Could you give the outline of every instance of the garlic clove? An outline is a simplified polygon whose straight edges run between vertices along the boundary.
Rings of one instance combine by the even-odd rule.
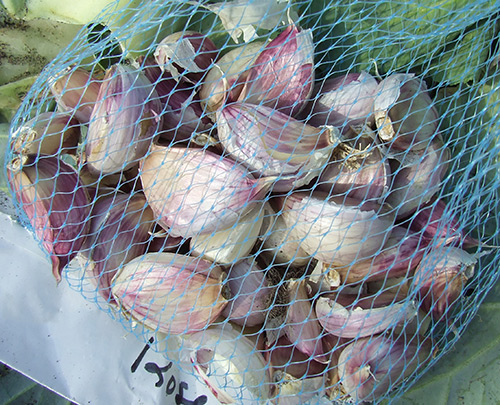
[[[241,72],[245,72],[249,66],[253,63],[260,54],[265,44],[263,41],[255,41],[232,49],[222,56],[208,72],[203,81],[200,88],[200,100],[211,118],[215,121],[215,114],[222,106],[226,102],[236,101],[238,98],[243,86],[244,79],[240,79]]]
[[[271,286],[264,270],[259,267],[252,259],[246,259],[232,265],[228,272],[227,283],[233,297],[223,311],[222,315],[232,322],[244,327],[250,327],[264,324],[268,311],[269,304],[276,288]]]
[[[80,139],[81,132],[79,123],[75,117],[68,113],[62,113],[44,112],[20,126],[12,135],[10,147],[11,151],[16,155],[26,155],[30,154],[39,155],[57,155],[65,153],[75,153]]]
[[[130,66],[122,64],[116,64],[107,70],[98,95],[98,100],[92,113],[87,136],[86,152],[89,168],[95,172],[102,174],[109,174],[127,170],[136,165],[141,158],[145,155],[158,129],[161,125],[161,116],[162,106],[158,96],[153,86],[142,72],[136,70]]]
[[[81,252],[87,255],[91,263],[91,280],[97,285],[99,293],[104,299],[114,301],[111,292],[111,281],[119,268],[131,260],[144,254],[147,250],[150,231],[154,225],[152,211],[147,205],[145,197],[141,194],[130,195],[126,194],[114,194],[99,198],[95,200],[92,208],[89,232],[85,242],[85,249]]]
[[[349,308],[341,304],[336,297],[333,298],[321,296],[316,301],[315,308],[318,319],[323,328],[329,333],[344,338],[357,338],[369,336],[394,328],[398,325],[407,323],[417,315],[417,308],[413,302],[392,302],[387,306],[362,308],[356,300]]]
[[[311,289],[310,296],[315,296],[320,293],[329,292],[334,290],[338,288],[341,284],[341,279],[340,275],[335,268],[333,268],[328,264],[324,263],[320,261],[317,261],[316,265],[311,273],[307,277],[307,281],[308,285]]]
[[[56,100],[58,107],[61,111],[67,112],[73,115],[83,125],[88,125],[100,91],[101,81],[96,79],[91,73],[82,68],[73,66],[65,69],[58,75],[50,79],[50,89]]]
[[[200,234],[208,234],[231,227],[243,216],[262,203],[262,199],[272,185],[274,178],[266,178],[254,179],[245,168],[231,160],[204,149],[173,147],[168,148],[154,145],[146,158],[140,164],[140,176],[145,196],[154,212],[156,220],[174,236],[194,237]]]
[[[450,208],[443,200],[437,199],[430,202],[425,206],[420,208],[413,218],[411,218],[410,228],[416,232],[421,233],[423,238],[434,241],[439,240],[438,245],[449,245],[458,247],[469,248],[475,247],[479,245],[479,241],[468,235],[464,234],[462,227],[457,217],[450,213]]]
[[[210,326],[205,330],[183,337],[180,345],[179,354],[180,360],[189,373],[194,373],[211,391],[222,404],[240,403],[245,400],[264,403],[271,398],[271,378],[268,365],[261,354],[256,348],[257,344],[251,337],[244,335],[238,330],[229,324]]]
[[[318,176],[329,159],[334,148],[339,142],[340,136],[337,130],[329,127],[317,128],[307,125],[284,114],[265,106],[260,106],[244,103],[229,103],[217,113],[217,120],[218,136],[226,152],[230,154],[232,158],[241,163],[260,176],[281,176],[273,187],[274,191],[285,192],[309,183],[314,178]]]
[[[114,277],[111,284],[113,297],[124,313],[151,330],[176,335],[196,332],[204,329],[214,322],[227,304],[227,293],[224,282],[226,275],[220,267],[204,259],[172,253],[148,253],[132,260],[120,268]]]
[[[207,70],[214,62],[217,58],[219,52],[217,48],[210,38],[200,33],[192,31],[184,31],[171,34],[164,38],[157,46],[154,53],[154,57],[163,72],[169,72],[175,80],[185,79],[193,83],[197,83],[202,80]]]
[[[213,125],[211,120],[204,113],[197,92],[193,85],[182,80],[178,81],[167,71],[163,72],[152,58],[139,57],[137,63],[149,81],[153,84],[163,106],[162,117],[162,126],[158,133],[159,142],[182,142],[190,140],[194,133],[209,131]]]
[[[415,78],[413,74],[392,74],[378,84],[377,94],[374,102],[375,120],[379,133],[379,137],[385,142],[390,142],[392,147],[399,150],[406,150],[410,148],[415,151],[427,148],[428,143],[438,131],[438,114],[427,91],[427,86],[423,80]]]
[[[428,243],[421,235],[408,230],[401,226],[395,226],[392,231],[382,249],[372,258],[355,262],[346,266],[336,267],[336,271],[340,274],[344,284],[356,283],[362,281],[370,281],[385,280],[391,277],[398,277],[407,276],[417,267],[425,253]]]
[[[374,123],[373,109],[375,97],[378,89],[378,84],[376,79],[367,72],[362,71],[361,73],[348,73],[342,76],[331,78],[327,78],[320,86],[315,89],[316,98],[309,102],[307,106],[299,117],[306,119],[309,124],[314,126],[331,125],[342,129],[342,133],[351,126],[364,125],[370,125]]]
[[[291,24],[275,38],[267,44],[249,69],[245,74],[245,83],[238,100],[253,104],[267,106],[289,116],[300,112],[311,95],[314,81],[314,53],[313,36],[311,30],[300,30],[295,24]]]
[[[339,356],[338,367],[340,380],[345,391],[357,404],[366,401],[376,401],[386,395],[406,378],[421,369],[431,357],[432,344],[427,340],[422,341],[410,336],[401,336],[397,338],[383,335],[361,338],[348,345]]]
[[[459,300],[463,294],[466,285],[468,281],[474,274],[474,269],[477,263],[477,257],[474,256],[459,248],[452,247],[448,247],[444,249],[440,248],[430,252],[422,261],[415,271],[412,287],[412,290],[417,292],[420,302],[421,308],[426,312],[431,314],[435,320],[441,320],[446,319],[448,312],[453,305],[458,305]]]
[[[396,209],[398,219],[404,218],[417,211],[419,207],[424,205],[429,202],[436,193],[441,189],[443,180],[448,170],[451,157],[451,152],[444,144],[439,135],[427,142],[428,148],[414,153],[411,160],[410,157],[411,153],[405,151],[403,160],[399,165],[392,170],[393,176],[390,193],[387,197],[386,202]]]
[[[288,339],[293,342],[296,348],[313,359],[324,364],[328,362],[324,349],[322,339],[322,329],[317,317],[314,307],[309,299],[305,280],[289,279],[286,284],[288,292],[289,302],[285,321],[284,332]]]
[[[274,386],[272,403],[278,405],[298,405],[306,403],[313,399],[318,400],[325,395],[325,390],[324,386],[325,382],[325,377],[321,376],[302,378],[299,379],[281,371],[276,371],[273,375]]]
[[[229,228],[208,234],[201,234],[192,237],[190,241],[191,254],[202,257],[220,264],[227,265],[238,262],[248,256],[258,239],[264,218],[264,211],[262,205],[257,205]]]
[[[328,199],[328,195],[320,192],[311,194],[306,192],[295,192],[280,199],[283,209],[282,216],[287,226],[291,229],[290,234],[293,239],[301,242],[301,247],[312,256],[321,261],[339,266],[347,265],[353,262],[369,258],[379,252],[391,234],[394,222],[394,214],[385,207],[369,202],[361,204],[354,200],[343,198],[332,198]]]
[[[60,283],[62,270],[76,255],[81,248],[88,230],[89,205],[89,198],[76,172],[71,166],[54,156],[44,156],[26,155],[12,161],[7,167],[8,180],[17,201],[26,215],[38,240],[49,255],[52,263],[52,271],[56,281]]]

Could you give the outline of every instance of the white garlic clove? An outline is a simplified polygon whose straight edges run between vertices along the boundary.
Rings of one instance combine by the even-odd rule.
[[[98,94],[100,90],[101,81],[96,79],[91,73],[80,67],[68,67],[58,75],[50,79],[51,84],[50,89],[56,100],[59,109],[73,115],[83,125],[87,125],[90,121],[93,110],[98,99]]]
[[[119,269],[112,281],[112,291],[113,297],[125,314],[151,330],[176,335],[197,332],[206,328],[215,321],[227,304],[227,293],[224,282],[226,275],[220,267],[204,259],[172,253],[161,253],[148,253],[132,260]]]
[[[267,44],[247,72],[245,72],[245,84],[237,101],[259,105],[264,105],[289,116],[300,112],[311,95],[314,81],[314,51],[312,30],[300,30],[295,24],[291,24],[275,38]]]
[[[477,263],[477,258],[462,249],[453,247],[439,248],[433,251],[423,259],[415,271],[412,287],[412,290],[417,292],[420,301],[421,307],[424,311],[431,314],[435,320],[441,320],[446,319],[448,312],[453,305],[459,305],[457,303],[462,296],[466,285],[468,281],[474,274],[474,269]]]
[[[283,209],[282,216],[287,226],[291,229],[290,236],[295,240],[301,241],[301,247],[312,256],[321,261],[339,266],[348,265],[355,261],[366,259],[376,254],[383,246],[392,232],[394,221],[394,214],[385,207],[369,202],[361,204],[354,200],[343,198],[329,198],[323,193],[294,192],[286,197],[280,198]]]
[[[7,166],[8,181],[14,192],[15,198],[28,218],[35,234],[50,257],[52,264],[52,272],[58,283],[61,281],[61,273],[64,268],[76,255],[81,248],[89,226],[88,222],[90,207],[88,195],[76,172],[71,166],[54,156],[44,156],[26,155],[13,161]]]
[[[145,196],[152,209],[159,224],[170,232],[173,236],[194,237],[201,234],[208,234],[229,228],[255,207],[262,203],[262,199],[272,185],[274,178],[254,179],[245,168],[231,160],[204,149],[177,147],[163,147],[154,145],[146,158],[140,164],[140,176]]]
[[[372,337],[361,338],[348,345],[339,356],[338,365],[339,377],[345,391],[357,404],[366,401],[374,401],[385,396],[406,378],[423,367],[430,358],[432,346],[428,340],[420,341],[416,337],[402,336],[395,338],[383,335]]]
[[[316,98],[309,102],[308,106],[301,115],[301,118],[305,118],[309,124],[314,126],[331,125],[342,129],[342,133],[351,126],[370,124],[374,123],[373,110],[374,101],[378,86],[377,80],[368,73],[364,71],[360,73],[348,73],[343,76],[326,79],[320,86],[315,89]]]
[[[229,228],[208,234],[200,234],[192,237],[190,243],[191,253],[197,256],[201,256],[218,264],[227,265],[240,261],[248,256],[258,239],[264,218],[264,211],[262,205],[257,205]]]
[[[136,70],[130,66],[122,64],[116,64],[107,70],[100,88],[98,98],[90,120],[87,136],[86,153],[88,166],[95,172],[103,174],[109,174],[127,170],[138,164],[138,160],[145,155],[161,125],[161,116],[162,106],[154,87],[142,72]]]
[[[76,118],[71,113],[62,113],[44,112],[20,126],[12,135],[10,147],[11,151],[16,155],[26,155],[30,154],[39,155],[59,155],[65,153],[75,153],[80,139],[81,132],[80,125]]]
[[[119,268],[131,260],[146,253],[151,230],[154,225],[152,211],[147,205],[145,197],[141,194],[130,195],[126,194],[115,194],[95,199],[92,207],[89,233],[86,238],[85,247],[82,251],[89,259],[92,264],[90,278],[97,285],[99,294],[105,299],[114,302],[111,292],[111,281]]]
[[[438,130],[438,114],[427,91],[427,86],[423,80],[415,78],[413,74],[392,74],[379,83],[374,103],[375,119],[380,138],[385,142],[390,142],[392,147],[399,150],[411,149],[415,151],[425,149]]]

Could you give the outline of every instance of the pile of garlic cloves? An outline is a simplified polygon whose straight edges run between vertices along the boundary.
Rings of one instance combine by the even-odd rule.
[[[150,54],[114,65],[103,71],[70,65],[48,84],[57,109],[36,114],[14,132],[10,145],[12,160],[7,164],[8,179],[15,198],[51,259],[53,273],[58,283],[71,260],[83,264],[82,282],[92,282],[99,300],[105,300],[120,320],[181,340],[179,359],[186,362],[222,403],[234,403],[243,386],[252,399],[279,404],[304,403],[318,395],[337,401],[378,401],[415,373],[424,371],[436,348],[432,336],[433,324],[452,324],[452,315],[474,273],[477,256],[469,252],[480,243],[465,233],[441,194],[452,156],[440,135],[439,118],[423,79],[410,74],[393,74],[381,79],[362,71],[316,81],[313,35],[292,23],[272,39],[219,50],[206,34],[184,31],[164,38]]]

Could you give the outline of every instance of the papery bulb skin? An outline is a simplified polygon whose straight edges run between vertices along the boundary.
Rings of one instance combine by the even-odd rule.
[[[155,215],[155,219],[174,236],[193,237],[229,228],[257,205],[263,203],[263,198],[274,180],[264,178],[256,179],[251,176],[247,169],[231,160],[204,149],[153,146],[149,155],[141,163],[140,176],[145,196]]]
[[[8,167],[7,171],[9,183],[14,192],[15,198],[28,218],[36,237],[50,256],[53,274],[57,282],[61,282],[61,273],[64,268],[76,255],[82,247],[89,225],[88,221],[90,208],[88,195],[75,170],[58,158],[53,156],[43,156],[28,155],[19,160],[13,161]]]
[[[139,160],[145,155],[161,125],[161,116],[162,106],[159,98],[153,86],[143,73],[127,65],[117,64],[107,70],[100,88],[98,99],[92,114],[88,130],[86,147],[87,163],[90,169],[97,173],[104,174],[116,173],[127,170],[137,165]]]

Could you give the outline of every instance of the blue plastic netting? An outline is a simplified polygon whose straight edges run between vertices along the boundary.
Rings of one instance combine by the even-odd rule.
[[[156,349],[207,384],[221,402],[303,403],[379,401],[401,395],[456,343],[498,276],[498,172],[499,18],[497,1],[351,1],[345,2],[256,0],[217,2],[150,1],[110,7],[80,34],[38,77],[12,123],[6,160],[9,182],[21,221],[33,231],[52,263],[54,273],[145,342],[156,333]]]

